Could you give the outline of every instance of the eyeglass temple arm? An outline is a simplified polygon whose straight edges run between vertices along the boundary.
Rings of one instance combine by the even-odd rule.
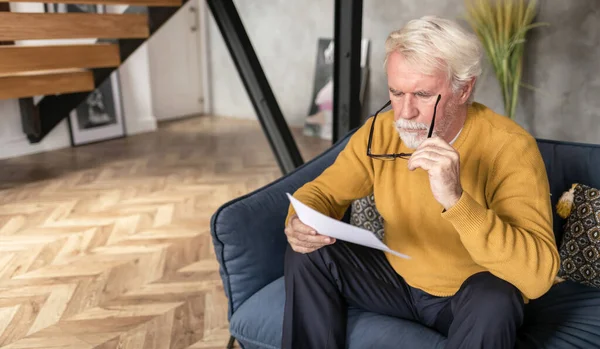
[[[441,99],[441,95],[438,95],[434,108],[434,111],[430,128],[428,134],[427,138],[431,138],[433,132],[435,121],[436,114],[437,110],[438,103],[439,103]]]
[[[368,140],[367,155],[371,155],[371,149],[372,137],[374,129],[374,126],[375,120],[377,116],[382,110],[386,108],[391,104],[391,100],[390,100],[373,115],[373,119],[372,126],[371,126]]]

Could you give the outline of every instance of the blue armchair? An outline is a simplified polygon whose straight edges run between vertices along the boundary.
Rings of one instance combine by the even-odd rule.
[[[230,332],[244,348],[280,348],[284,301],[283,264],[286,241],[284,233],[284,222],[289,202],[285,193],[292,193],[305,183],[314,179],[327,167],[332,164],[349,139],[351,133],[318,157],[308,162],[291,173],[260,189],[224,204],[213,216],[211,222],[211,232],[226,295],[229,302],[228,317],[230,321]],[[556,285],[544,296],[527,304],[525,322],[519,333],[517,348],[600,348],[600,290],[567,281]],[[443,348],[446,340],[442,335],[417,323],[368,312],[352,307],[348,309],[347,342],[348,348]],[[538,145],[543,156],[550,181],[553,206],[572,183],[577,182],[600,188],[600,146],[543,140],[538,140]],[[554,215],[554,232],[560,245],[564,220]]]

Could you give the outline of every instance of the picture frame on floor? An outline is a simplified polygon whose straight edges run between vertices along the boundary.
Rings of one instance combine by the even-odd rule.
[[[315,61],[315,69],[313,79],[313,86],[309,109],[303,128],[303,135],[312,136],[327,140],[332,140],[333,132],[333,75],[334,53],[334,40],[331,38],[319,38],[317,45],[317,55]],[[368,59],[370,40],[363,38],[361,41],[361,60],[360,64],[361,70],[360,103],[362,107],[364,101],[369,75]]]
[[[72,145],[74,146],[119,138],[126,136],[126,132],[123,114],[121,94],[119,80],[118,70],[115,70],[100,86],[90,93],[86,99],[76,108],[69,115],[68,121]]]

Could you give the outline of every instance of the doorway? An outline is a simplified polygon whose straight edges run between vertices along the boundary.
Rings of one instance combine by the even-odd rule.
[[[199,7],[204,0],[190,0],[152,36],[148,43],[150,78],[153,113],[158,121],[170,120],[182,117],[201,114],[204,112],[204,99],[202,67],[204,57],[201,49],[203,36],[201,32],[205,27],[199,14]]]

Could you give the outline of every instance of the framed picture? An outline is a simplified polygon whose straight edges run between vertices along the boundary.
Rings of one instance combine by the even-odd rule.
[[[75,146],[123,137],[127,134],[125,130],[118,70],[116,70],[104,82],[87,96],[85,100],[70,113],[68,120],[71,141],[71,145]],[[60,4],[45,4],[46,12],[53,13],[105,13],[105,9],[104,5],[86,4]],[[73,44],[92,43],[99,42],[95,39],[83,39],[79,40],[72,40]]]
[[[303,130],[304,135],[313,136],[328,140],[332,140],[333,136],[333,74],[334,52],[334,41],[330,38],[319,38],[315,68],[313,88],[311,102]],[[367,62],[369,43],[369,39],[361,39],[361,76],[360,101],[362,105],[367,84],[369,71]]]
[[[75,109],[69,114],[69,127],[73,146],[117,138],[124,137],[126,133],[122,109],[121,96],[119,85],[118,72],[116,69],[100,86],[90,93],[86,99]]]

